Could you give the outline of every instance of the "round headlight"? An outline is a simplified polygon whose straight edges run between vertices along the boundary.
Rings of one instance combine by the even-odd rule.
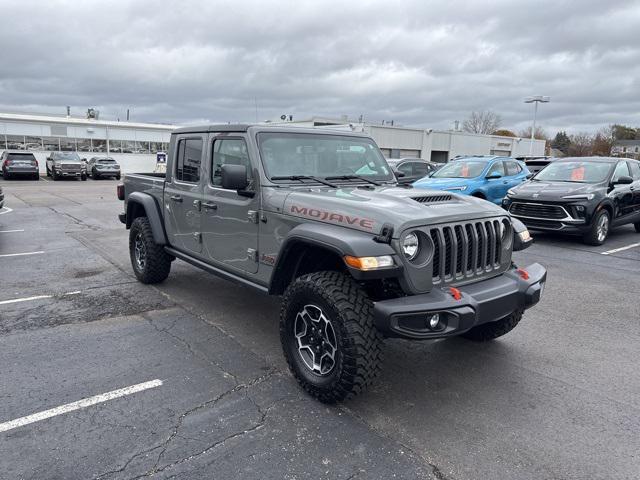
[[[404,254],[407,259],[412,260],[416,257],[419,251],[419,241],[418,236],[414,233],[408,233],[403,239],[401,245],[402,250]]]

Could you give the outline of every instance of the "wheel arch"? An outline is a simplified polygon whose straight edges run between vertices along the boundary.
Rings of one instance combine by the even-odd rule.
[[[147,217],[151,226],[155,243],[162,245],[168,245],[167,238],[159,207],[156,201],[151,195],[140,192],[132,192],[127,199],[126,220],[126,228],[129,229],[133,221],[137,218],[143,216]]]
[[[381,271],[375,271],[363,272],[347,266],[344,261],[344,256],[367,256],[396,255],[390,245],[374,242],[372,234],[330,225],[308,224],[301,224],[293,229],[282,244],[272,276],[269,288],[269,294],[280,295],[295,278],[305,274],[323,270],[334,271],[343,271],[360,280],[397,276],[400,268]]]

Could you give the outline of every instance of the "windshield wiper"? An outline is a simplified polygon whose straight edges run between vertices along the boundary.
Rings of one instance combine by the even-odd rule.
[[[334,188],[338,188],[336,185],[325,180],[314,176],[302,175],[290,175],[288,176],[275,176],[271,177],[271,180],[296,180],[300,181],[305,180],[311,180],[328,186]]]
[[[342,175],[338,176],[332,176],[324,177],[328,180],[358,180],[371,184],[378,186],[382,185],[380,182],[374,181],[361,176],[355,175]]]

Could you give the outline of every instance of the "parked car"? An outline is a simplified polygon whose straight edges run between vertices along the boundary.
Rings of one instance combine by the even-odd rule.
[[[87,174],[91,176],[91,178],[95,180],[101,178],[110,177],[119,180],[121,177],[121,170],[120,166],[116,161],[116,160],[110,157],[91,157],[87,164]]]
[[[530,173],[524,163],[509,157],[483,156],[470,156],[456,158],[426,177],[412,184],[417,188],[449,191],[481,198],[499,205],[509,189],[525,181]]]
[[[592,245],[600,245],[605,242],[612,228],[627,224],[634,224],[636,231],[640,233],[640,162],[629,159],[598,157],[577,157],[559,159],[546,167],[533,178],[508,192],[503,205],[513,216],[520,219],[531,229],[551,231],[581,235],[585,243]]]
[[[87,175],[86,162],[83,161],[76,152],[52,152],[46,161],[46,168],[47,176],[52,177],[54,181],[63,178],[71,177],[72,178],[79,178],[84,181],[87,179]]]
[[[550,156],[522,156],[520,157],[515,157],[516,159],[524,162],[531,173],[534,174],[543,169],[545,166],[554,161],[558,159]]]
[[[398,183],[403,184],[410,184],[426,176],[441,166],[440,164],[416,158],[405,158],[401,159],[387,159],[387,162],[392,169],[397,178]]]
[[[333,402],[357,395],[374,379],[380,367],[381,342],[384,336],[418,340],[462,335],[484,342],[508,333],[521,321],[523,311],[539,302],[547,272],[539,263],[520,269],[512,263],[512,251],[527,248],[532,240],[522,222],[512,219],[502,208],[484,201],[452,193],[424,192],[399,186],[374,140],[362,133],[297,128],[236,125],[215,125],[177,129],[172,132],[166,174],[128,174],[117,190],[118,198],[124,201],[124,210],[119,217],[129,231],[129,249],[133,272],[140,282],[150,284],[165,281],[176,258],[216,275],[262,292],[282,297],[280,337],[285,357],[295,378],[308,393],[323,402]]]
[[[17,177],[28,177],[35,180],[39,180],[39,169],[38,162],[33,153],[20,151],[20,152],[4,151],[0,157],[0,163],[2,174],[5,180]]]

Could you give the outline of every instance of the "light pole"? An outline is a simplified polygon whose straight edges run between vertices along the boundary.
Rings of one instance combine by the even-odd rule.
[[[543,96],[537,95],[539,96],[533,96],[525,98],[525,103],[535,103],[534,111],[533,124],[531,133],[530,146],[530,156],[534,155],[533,154],[533,149],[534,139],[536,124],[537,115],[538,103],[546,103],[550,102],[550,96]]]

